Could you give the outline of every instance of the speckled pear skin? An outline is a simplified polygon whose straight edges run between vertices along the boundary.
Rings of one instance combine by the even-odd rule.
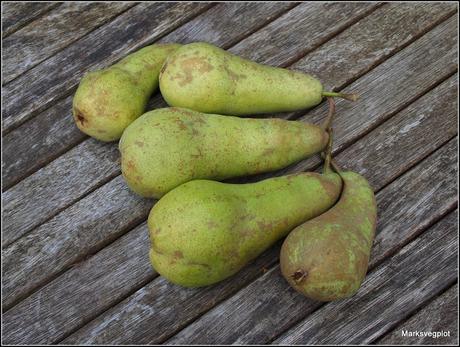
[[[266,113],[293,111],[312,107],[320,103],[322,99],[323,86],[318,80],[306,74],[286,69],[259,64],[232,54],[209,43],[199,42],[185,45],[179,49],[167,59],[160,74],[160,89],[164,98],[170,106],[183,107],[206,113],[213,113],[237,116]]]
[[[343,182],[343,191],[337,204],[323,214],[295,228],[284,241],[280,255],[281,272],[290,285],[299,292],[312,299],[320,301],[330,301],[343,299],[351,296],[357,292],[366,275],[372,245],[375,233],[377,214],[376,202],[373,191],[366,179],[357,173],[349,172],[340,172]]]
[[[119,143],[122,173],[128,185],[133,191],[142,196],[159,198],[169,191],[183,183],[196,179],[206,179],[221,180],[234,177],[257,174],[282,168],[323,150],[328,142],[328,133],[319,126],[302,122],[273,119],[251,119],[202,113],[180,108],[163,108],[146,113],[133,122],[125,131]]]
[[[179,48],[179,44],[155,44],[143,48],[129,55],[117,63],[108,68],[88,73],[82,78],[73,100],[73,116],[77,126],[80,130],[90,136],[102,141],[111,141],[118,140],[126,127],[143,113],[151,95],[158,87],[158,78],[160,70],[167,56]]]
[[[221,281],[234,274],[298,225],[324,212],[334,204],[340,195],[341,187],[341,178],[336,174],[302,173],[267,179],[256,183],[240,184],[232,184],[206,180],[197,180],[186,183],[169,192],[152,208],[148,220],[151,244],[150,259],[155,270],[171,282],[186,287],[197,287],[209,285]]]

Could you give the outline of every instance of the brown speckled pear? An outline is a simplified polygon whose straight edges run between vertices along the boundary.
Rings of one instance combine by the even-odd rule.
[[[160,70],[167,56],[179,48],[178,44],[155,44],[141,49],[108,68],[88,73],[82,78],[73,100],[73,116],[77,126],[81,131],[101,141],[111,141],[118,140],[126,127],[143,113],[151,95],[158,87],[158,78]]]
[[[309,108],[320,103],[323,97],[334,96],[355,100],[357,95],[329,92],[324,91],[321,83],[316,78],[301,72],[259,64],[242,58],[215,46],[204,42],[199,42],[184,45],[167,59],[160,74],[160,89],[163,96],[170,106],[183,107],[206,113],[226,114],[236,116],[256,114],[292,111]]]
[[[212,284],[221,281],[234,274],[278,240],[285,236],[296,226],[324,212],[334,204],[340,194],[341,186],[340,177],[336,174],[302,173],[298,174],[267,179],[256,183],[240,184],[233,184],[204,180],[197,180],[185,183],[166,194],[151,210],[148,220],[151,241],[150,260],[156,271],[173,283],[187,287],[198,287]]]
[[[362,176],[353,172],[340,172],[343,182],[343,189],[339,201],[331,209],[319,216],[310,220],[294,229],[285,240],[282,246],[280,257],[281,270],[284,277],[295,290],[312,299],[322,301],[331,301],[346,298],[357,292],[366,274],[376,227],[377,209],[373,191],[366,179]]]
[[[163,108],[146,113],[133,122],[125,131],[120,141],[122,175],[131,189],[142,196],[159,198],[169,191],[183,183],[196,179],[208,179],[219,180],[277,170],[324,150],[328,140],[328,133],[319,126],[302,122],[277,119],[251,119],[202,113],[180,108]]]

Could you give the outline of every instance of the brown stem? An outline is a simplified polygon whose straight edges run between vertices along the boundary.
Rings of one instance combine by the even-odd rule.
[[[332,149],[333,141],[333,131],[330,127],[327,131],[329,135],[329,137],[328,142],[326,147],[326,151],[322,153],[322,155],[324,159],[323,173],[326,174],[331,172]]]
[[[337,92],[333,92],[325,91],[322,94],[323,96],[328,97],[337,97],[345,99],[351,101],[355,102],[356,101],[359,99],[359,95],[352,93],[354,94],[349,94]]]
[[[327,97],[328,102],[329,106],[327,118],[321,126],[321,128],[325,131],[329,131],[329,129],[331,129],[333,121],[335,114],[336,108],[335,99],[334,101],[333,97]]]

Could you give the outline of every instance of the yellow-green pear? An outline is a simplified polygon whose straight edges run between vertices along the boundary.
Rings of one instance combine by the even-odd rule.
[[[151,95],[158,87],[158,78],[160,70],[167,56],[179,48],[179,44],[154,44],[143,48],[129,55],[117,63],[108,68],[87,73],[81,80],[73,100],[73,116],[77,126],[81,131],[101,141],[111,141],[118,140],[126,127],[143,113]]]
[[[256,183],[238,184],[223,183],[207,180],[196,180],[181,185],[168,193],[152,208],[148,220],[151,241],[150,260],[156,271],[173,283],[187,287],[196,287],[208,285],[218,282],[234,274],[298,225],[324,212],[332,206],[340,195],[341,179],[337,174],[302,173],[293,175],[271,178]]]
[[[280,169],[323,150],[328,142],[328,133],[319,126],[302,122],[277,119],[252,119],[211,114],[207,114],[180,108],[163,108],[145,113],[130,125],[125,131],[119,143],[122,173],[129,187],[135,192],[143,196],[159,198],[169,191],[183,183],[197,179],[223,180],[228,178],[255,174]]]
[[[160,73],[160,89],[164,98],[170,106],[183,107],[206,113],[226,114],[236,116],[267,113],[293,111],[312,107],[320,103],[323,97],[330,96],[336,96],[356,100],[356,95],[329,92],[325,92],[319,80],[307,74],[301,72],[259,64],[240,57],[215,46],[204,42],[185,44],[167,59]]]

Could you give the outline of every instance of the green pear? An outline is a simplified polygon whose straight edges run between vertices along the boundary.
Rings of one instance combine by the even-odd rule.
[[[343,182],[343,190],[339,200],[336,205],[322,215],[310,220],[294,229],[285,240],[282,246],[280,257],[281,272],[285,278],[295,290],[312,299],[322,301],[331,301],[346,298],[356,293],[365,277],[367,269],[376,226],[377,211],[374,193],[366,179],[362,176],[353,172],[340,172]]]
[[[143,113],[151,95],[158,87],[158,76],[163,63],[169,55],[181,46],[177,44],[155,44],[143,48],[129,55],[117,63],[108,68],[88,73],[82,78],[73,100],[73,116],[77,126],[81,131],[101,141],[113,141],[119,139],[125,128]]]
[[[206,113],[213,113],[238,116],[254,114],[292,111],[309,108],[320,103],[324,96],[336,96],[356,100],[356,95],[344,94],[324,91],[321,83],[315,78],[307,74],[282,68],[273,67],[256,63],[237,56],[210,44],[201,42],[184,45],[167,59],[160,73],[160,89],[164,98],[170,106],[183,107]]]
[[[267,179],[256,183],[238,184],[223,183],[207,180],[196,180],[183,184],[166,194],[152,209],[149,215],[148,224],[151,242],[150,259],[155,270],[171,282],[186,287],[198,287],[212,284],[221,281],[234,274],[281,238],[285,236],[296,226],[322,213],[331,207],[339,197],[341,189],[341,178],[336,174],[302,173]]]
[[[124,132],[119,144],[122,173],[129,187],[141,196],[158,198],[183,183],[196,179],[206,179],[221,180],[234,177],[257,174],[282,168],[323,150],[328,142],[328,133],[319,126],[302,122],[277,119],[253,119],[207,114],[179,108],[163,108],[146,113],[133,122]]]

